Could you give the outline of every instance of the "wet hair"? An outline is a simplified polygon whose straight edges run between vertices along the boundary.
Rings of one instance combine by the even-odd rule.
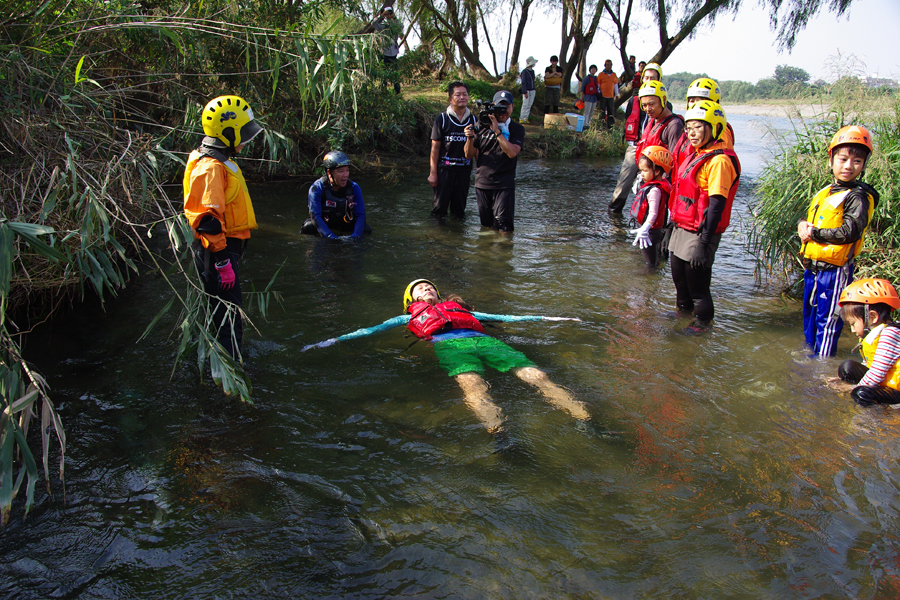
[[[471,311],[473,310],[471,306],[457,294],[450,294],[443,298],[442,297],[442,301],[450,301],[455,302],[459,305],[466,310]]]
[[[891,315],[893,310],[887,303],[877,303],[869,304],[853,302],[845,302],[841,308],[841,318],[848,322],[851,318],[862,321],[868,326],[869,311],[875,311],[879,324],[892,322]]]
[[[653,171],[654,175],[654,179],[658,179],[661,175],[665,175],[665,171],[651,160],[645,156],[640,156],[638,163],[640,165],[646,163],[647,167]]]
[[[833,158],[836,153],[841,149],[846,148],[848,152],[851,156],[865,160],[867,160],[870,154],[869,150],[865,145],[852,143],[846,144],[839,144],[832,149],[831,157]]]
[[[448,97],[452,97],[452,96],[456,87],[464,87],[468,93],[470,91],[468,86],[465,82],[459,81],[453,81],[448,86]]]

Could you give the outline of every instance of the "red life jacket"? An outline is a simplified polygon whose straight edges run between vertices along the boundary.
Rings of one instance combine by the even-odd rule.
[[[678,179],[676,175],[681,164],[691,156],[693,155],[695,151],[688,140],[685,132],[683,132],[674,148],[669,149],[673,159],[673,165],[671,173],[673,177],[672,188],[669,198],[669,211],[674,209],[673,205],[678,196]]]
[[[683,124],[684,120],[680,115],[674,113],[662,121],[652,120],[649,128],[645,129],[644,133],[638,145],[636,153],[637,160],[639,161],[643,148],[655,145],[659,145],[668,149],[667,144],[663,143],[661,136],[669,122],[674,118],[680,119]]]
[[[587,75],[586,77],[587,81],[584,88],[584,95],[597,95],[597,79],[595,76]]]
[[[423,338],[428,338],[437,333],[441,333],[456,329],[471,329],[483,333],[484,329],[478,320],[468,311],[461,307],[458,303],[450,301],[443,302],[433,305],[423,301],[411,303],[409,310],[411,317],[408,323],[408,329],[418,337]]]
[[[673,196],[670,205],[672,221],[678,226],[688,231],[697,232],[705,217],[706,210],[709,206],[709,197],[708,190],[701,189],[696,180],[697,174],[704,163],[716,156],[725,155],[732,161],[737,174],[726,199],[726,205],[715,233],[723,233],[729,225],[733,202],[738,186],[741,168],[737,156],[733,150],[719,148],[709,152],[693,155],[682,163],[677,174],[677,197]]]
[[[625,141],[638,141],[640,132],[641,111],[638,97],[634,96],[631,100],[632,105],[631,110],[625,122],[624,137]]]
[[[643,184],[637,193],[633,202],[631,210],[632,215],[636,218],[639,226],[643,225],[649,210],[649,202],[647,197],[649,193],[654,187],[659,189],[661,193],[661,199],[656,218],[650,229],[662,229],[666,224],[666,211],[672,187],[670,183],[665,179],[659,179]]]

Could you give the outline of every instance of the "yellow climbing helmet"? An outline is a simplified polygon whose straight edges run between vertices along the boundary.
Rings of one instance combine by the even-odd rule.
[[[662,169],[667,173],[671,171],[673,164],[673,158],[669,151],[665,147],[657,145],[654,145],[643,148],[641,155]]]
[[[254,120],[254,114],[248,103],[242,97],[231,95],[217,97],[210,101],[205,107],[202,114],[202,123],[204,132],[207,136],[215,138],[224,143],[226,148],[234,149],[238,146],[249,142],[264,129]]]
[[[650,81],[645,83],[640,87],[638,95],[639,97],[656,96],[660,98],[662,103],[662,106],[665,107],[667,102],[667,91],[665,85],[659,81]]]
[[[427,283],[433,286],[440,299],[440,293],[434,283],[426,279],[417,279],[413,281],[406,287],[403,298],[403,307],[404,313],[408,311],[409,307],[414,301],[412,294],[413,289],[420,283]]]
[[[711,125],[713,140],[719,140],[728,123],[723,109],[718,103],[708,100],[701,100],[693,104],[686,112],[684,116],[685,122],[693,120],[701,120]]]
[[[644,71],[649,70],[655,70],[658,74],[660,81],[663,76],[662,70],[659,64],[655,63],[650,63],[645,65],[644,69],[642,71],[642,77]]]
[[[686,94],[687,103],[685,108],[690,108],[691,104],[689,100],[692,96],[707,99],[713,102],[719,103],[721,98],[721,93],[718,85],[716,81],[710,78],[704,77],[695,80],[691,83]]]

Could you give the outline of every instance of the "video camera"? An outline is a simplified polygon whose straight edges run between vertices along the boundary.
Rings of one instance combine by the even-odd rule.
[[[507,106],[490,102],[484,102],[480,101],[476,101],[476,105],[480,111],[478,117],[478,124],[483,126],[490,127],[491,123],[490,116],[493,115],[497,117],[505,115],[507,111]]]

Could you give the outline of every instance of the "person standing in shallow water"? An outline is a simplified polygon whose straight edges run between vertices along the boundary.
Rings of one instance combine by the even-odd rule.
[[[216,298],[213,319],[218,341],[235,360],[239,360],[243,329],[240,309],[242,302],[239,267],[251,230],[258,228],[254,210],[243,174],[233,158],[264,129],[255,120],[252,109],[243,98],[232,95],[216,97],[206,105],[201,115],[205,135],[199,147],[190,153],[183,178],[184,214],[195,235],[192,250],[196,267],[201,277],[206,293]],[[214,380],[222,376],[213,372]]]
[[[464,217],[471,180],[472,160],[465,156],[466,127],[475,124],[475,119],[468,107],[469,97],[468,85],[457,80],[448,85],[449,107],[435,118],[431,135],[430,170],[428,181],[433,188],[433,204],[431,215],[438,217],[445,217],[448,211],[453,215],[460,218]]]
[[[371,233],[371,229],[366,221],[365,208],[362,192],[358,184],[350,180],[351,161],[345,153],[338,151],[327,152],[323,160],[325,175],[311,185],[308,194],[308,204],[310,216],[301,229],[302,234],[316,234],[332,240],[343,238],[357,239],[366,233]]]
[[[576,419],[584,421],[590,418],[584,403],[575,399],[570,392],[552,382],[547,375],[522,353],[485,333],[481,321],[515,322],[524,321],[581,321],[577,319],[556,317],[498,315],[475,312],[458,296],[450,295],[442,299],[435,285],[427,279],[416,279],[407,286],[403,298],[404,315],[395,317],[373,327],[365,328],[315,344],[304,347],[302,351],[330,346],[337,342],[370,335],[404,325],[418,337],[432,342],[441,367],[457,381],[464,393],[464,402],[471,409],[488,432],[493,434],[501,431],[505,418],[489,394],[489,387],[483,376],[486,365],[503,372],[511,372],[540,391],[551,405],[567,412]]]

